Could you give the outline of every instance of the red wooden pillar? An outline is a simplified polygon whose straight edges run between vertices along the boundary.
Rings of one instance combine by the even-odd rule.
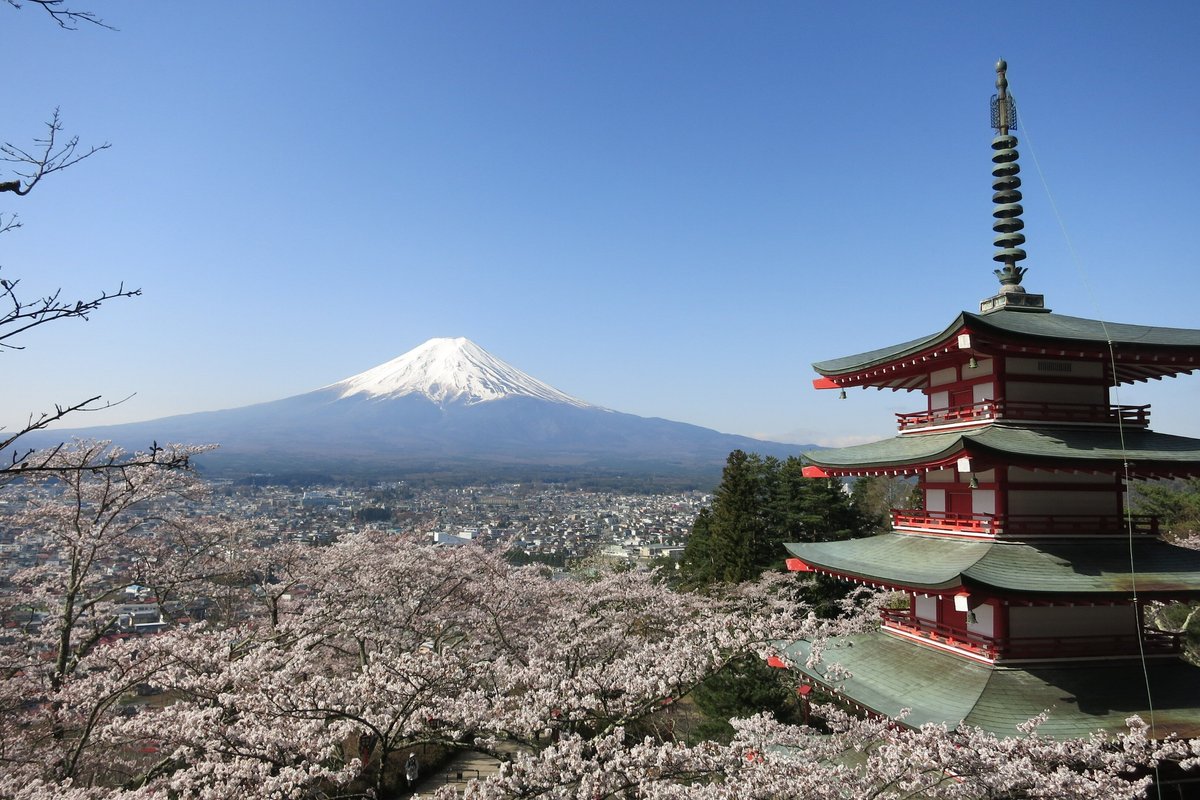
[[[994,494],[995,516],[1002,531],[1007,532],[1008,524],[1008,504],[1009,478],[1007,465],[1000,464],[993,467],[994,479]]]
[[[1008,650],[1010,630],[1009,619],[1010,604],[1006,599],[996,598],[993,616],[994,620],[993,629],[993,635],[996,641],[996,652],[993,657],[998,657]]]

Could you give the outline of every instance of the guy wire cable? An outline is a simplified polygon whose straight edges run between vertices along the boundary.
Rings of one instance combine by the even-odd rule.
[[[1120,406],[1120,382],[1118,378],[1115,349],[1096,296],[1088,277],[1086,269],[1079,256],[1047,181],[1034,147],[1027,116],[1023,111],[1020,116],[1024,132],[1024,139],[1029,153],[1033,160],[1044,190],[1069,251],[1071,260],[1104,333],[1113,379],[1113,402]],[[1122,415],[1118,413],[1116,417],[1122,461],[1126,500],[1123,504],[1126,526],[1133,605],[1136,628],[1139,659],[1142,671],[1148,706],[1150,738],[1154,738],[1156,731],[1155,711],[1150,679],[1143,638],[1143,622],[1140,610],[1134,549],[1133,521],[1128,497],[1133,484],[1129,463]],[[1158,780],[1159,770],[1155,763],[1156,788],[1161,799],[1161,787]]]

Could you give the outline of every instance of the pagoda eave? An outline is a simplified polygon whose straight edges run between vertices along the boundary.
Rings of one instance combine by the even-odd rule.
[[[1148,430],[1043,427],[1034,429],[994,424],[982,428],[917,435],[906,435],[845,448],[804,452],[804,457],[827,477],[918,474],[954,466],[961,471],[976,472],[996,467],[1027,466],[1053,471],[1102,473],[1128,469],[1138,478],[1200,476],[1200,439],[1159,434]],[[820,477],[816,471],[809,470],[809,476]]]
[[[1095,361],[1116,369],[1114,380],[1119,383],[1140,382],[1187,374],[1200,368],[1200,332],[1192,330],[1134,325],[1071,317],[1052,313],[1030,314],[1017,311],[1004,311],[983,315],[963,312],[942,331],[890,347],[812,364],[815,371],[822,376],[813,382],[816,388],[872,387],[899,391],[926,388],[932,359],[963,362],[971,356],[1015,355]]]
[[[1194,703],[1200,669],[1175,658],[1151,661],[1145,665],[1125,659],[1066,665],[998,666],[929,647],[913,647],[908,641],[883,631],[827,641],[820,662],[810,665],[811,644],[799,640],[783,647],[780,663],[788,664],[807,680],[872,714],[899,719],[904,726],[917,727],[928,722],[953,728],[964,723],[1001,736],[1024,736],[1022,724],[1047,711],[1047,719],[1037,729],[1038,735],[1054,740],[1077,739],[1102,730],[1116,735],[1128,731],[1126,719],[1134,713],[1156,721],[1151,738],[1200,736],[1200,709]],[[1146,696],[1147,678],[1153,687],[1153,705]],[[842,668],[834,675],[829,670],[834,663]]]
[[[791,543],[784,545],[790,555],[809,570],[884,588],[942,594],[957,587],[969,586],[996,596],[1044,596],[1105,598],[1147,593],[1166,598],[1193,596],[1200,591],[1200,552],[1154,539],[1129,543],[1118,539],[1104,542],[1063,540],[1031,542],[965,541],[896,533],[837,542]]]

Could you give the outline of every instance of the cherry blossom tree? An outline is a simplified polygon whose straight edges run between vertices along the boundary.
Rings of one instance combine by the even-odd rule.
[[[799,612],[787,580],[706,596],[671,593],[643,574],[610,574],[588,581],[556,581],[534,568],[512,569],[500,555],[479,548],[433,549],[380,534],[359,534],[321,551],[305,585],[306,597],[280,598],[273,612],[221,633],[226,646],[215,648],[196,641],[154,679],[176,699],[158,711],[115,721],[107,733],[116,740],[152,742],[160,752],[187,753],[160,777],[176,791],[201,793],[219,775],[241,791],[252,781],[270,779],[270,786],[341,785],[352,779],[381,797],[397,790],[396,756],[423,745],[494,749],[502,742],[531,750],[544,749],[563,736],[593,739],[644,723],[735,656],[784,636],[812,634],[833,624]],[[152,647],[183,648],[183,641],[162,637]]]
[[[1011,738],[931,726],[910,730],[889,720],[861,719],[831,707],[818,708],[819,727],[790,726],[764,715],[736,722],[733,742],[686,744],[673,730],[681,706],[699,683],[747,651],[770,656],[774,642],[801,636],[816,640],[872,624],[869,608],[830,621],[807,612],[793,577],[777,576],[704,594],[674,593],[646,574],[624,573],[561,581],[533,567],[516,568],[482,547],[431,548],[400,536],[361,532],[325,548],[280,547],[239,559],[246,614],[135,639],[97,642],[53,698],[64,736],[35,739],[14,725],[3,731],[8,761],[0,797],[391,797],[404,791],[402,759],[417,748],[473,749],[505,760],[499,775],[469,786],[462,797],[737,797],[1026,797],[1115,798],[1140,796],[1147,782],[1144,767],[1166,757],[1191,767],[1200,755],[1194,742],[1151,743],[1137,720],[1123,737],[1058,742],[1037,735],[1037,720]],[[151,681],[165,700],[127,716],[107,712],[137,682]],[[86,717],[88,769],[67,774],[57,765],[78,741]]]
[[[91,757],[95,736],[126,695],[152,677],[154,662],[135,657],[137,646],[119,642],[121,631],[134,629],[126,609],[132,599],[126,587],[139,585],[147,602],[139,603],[165,626],[182,615],[188,599],[215,576],[228,573],[231,565],[214,556],[230,534],[227,525],[185,516],[177,501],[199,499],[204,488],[191,472],[158,464],[147,454],[127,456],[103,443],[79,443],[56,450],[46,461],[46,470],[28,474],[20,486],[20,511],[2,523],[13,532],[16,552],[38,552],[39,563],[12,572],[0,596],[0,619],[6,623],[7,634],[0,642],[0,760],[14,778],[70,781],[109,770]],[[171,447],[164,461],[175,463],[205,449]]]
[[[523,753],[492,778],[472,784],[461,794],[446,786],[435,793],[437,798],[601,798],[803,798],[807,800],[842,800],[846,798],[1057,798],[1075,800],[1142,797],[1149,783],[1146,767],[1166,757],[1194,766],[1199,752],[1195,743],[1155,743],[1147,739],[1141,720],[1132,720],[1128,736],[1060,742],[1037,736],[1037,719],[1027,725],[1021,737],[999,738],[968,727],[956,730],[930,725],[912,731],[887,720],[860,719],[830,705],[816,709],[828,727],[824,730],[782,725],[765,716],[734,722],[738,735],[728,747],[707,743],[691,747],[647,738],[630,743],[619,730],[599,739],[571,736],[540,752]]]

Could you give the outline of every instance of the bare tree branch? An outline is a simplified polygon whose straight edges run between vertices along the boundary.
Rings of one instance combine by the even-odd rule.
[[[0,160],[19,165],[14,171],[20,180],[0,182],[0,192],[10,191],[20,196],[26,195],[43,177],[71,166],[111,146],[109,142],[92,147],[85,152],[79,151],[79,136],[72,136],[64,144],[58,140],[62,131],[60,112],[56,107],[51,119],[46,124],[48,130],[44,137],[34,139],[34,146],[29,150],[7,142],[0,146]]]
[[[30,416],[24,426],[11,433],[0,426],[0,485],[17,475],[42,473],[101,472],[107,474],[141,466],[188,469],[190,452],[173,447],[162,449],[155,442],[148,451],[127,455],[116,450],[76,463],[65,457],[71,450],[60,443],[44,450],[16,446],[23,436],[44,429],[72,413],[103,410],[125,401],[102,402],[98,395],[70,405],[55,405],[54,411]],[[126,289],[122,283],[114,290],[105,290],[88,299],[62,300],[61,289],[27,302],[16,293],[19,280],[0,279],[0,352],[6,349],[24,349],[12,339],[36,327],[57,320],[73,318],[87,320],[90,313],[109,300],[141,295],[140,289]],[[0,161],[10,163],[17,179],[0,181],[0,191],[25,196],[45,177],[72,166],[111,146],[108,142],[83,150],[76,135],[64,140],[60,111],[56,108],[46,125],[47,131],[28,148],[7,142],[0,146]],[[67,0],[0,0],[17,10],[29,2],[46,12],[61,28],[74,30],[82,23],[113,29],[92,12],[66,6]],[[21,227],[17,215],[0,215],[0,234]]]
[[[30,2],[46,11],[55,22],[62,28],[70,30],[76,30],[79,23],[83,22],[112,30],[116,29],[101,20],[94,12],[73,10],[63,5],[66,0],[22,0],[26,2]],[[20,9],[23,5],[17,0],[5,0],[12,8]]]
[[[9,339],[33,328],[59,319],[70,318],[88,319],[90,313],[107,301],[119,298],[140,296],[141,289],[125,289],[122,283],[113,291],[103,291],[92,299],[61,300],[61,290],[31,302],[24,301],[15,293],[20,281],[0,278],[0,303],[5,307],[0,313],[0,353],[5,349],[23,349],[23,345],[12,344]]]

